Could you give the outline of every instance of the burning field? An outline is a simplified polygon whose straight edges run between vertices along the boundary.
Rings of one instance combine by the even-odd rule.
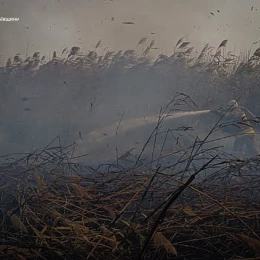
[[[37,52],[31,57],[22,58],[19,54],[9,59],[5,67],[0,68],[2,125],[1,132],[0,196],[1,200],[0,259],[212,259],[260,259],[260,193],[259,156],[250,158],[245,154],[239,156],[232,151],[234,136],[225,136],[221,131],[221,123],[209,111],[226,104],[230,99],[238,99],[241,105],[249,109],[256,115],[260,115],[259,96],[259,80],[260,52],[258,48],[248,55],[236,55],[226,51],[227,40],[222,41],[216,51],[207,44],[197,55],[188,41],[180,38],[172,55],[161,55],[155,60],[151,58],[154,42],[146,43],[145,37],[138,44],[144,46],[144,53],[138,54],[133,50],[99,53],[100,44],[86,55],[76,46],[59,54],[55,52],[49,62]],[[259,127],[255,124],[256,133]]]

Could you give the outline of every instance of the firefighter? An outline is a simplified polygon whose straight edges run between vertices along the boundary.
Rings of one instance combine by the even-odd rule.
[[[222,129],[225,132],[230,134],[235,135],[235,140],[233,148],[235,152],[243,152],[244,145],[245,147],[246,145],[248,158],[249,157],[257,156],[258,152],[256,147],[255,136],[255,131],[245,113],[245,111],[249,112],[250,116],[254,116],[251,112],[239,106],[235,100],[231,100],[228,104],[229,107],[228,110],[224,112],[219,110],[212,110],[211,112],[220,116],[222,116],[225,122]]]

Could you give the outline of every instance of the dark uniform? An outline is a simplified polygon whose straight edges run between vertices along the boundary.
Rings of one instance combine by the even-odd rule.
[[[238,106],[236,106],[231,108],[228,112],[216,111],[212,111],[212,112],[221,116],[223,116],[223,121],[221,125],[223,131],[232,135],[235,135],[234,150],[234,151],[238,152],[242,152],[245,145],[247,149],[247,155],[248,157],[252,157],[258,154],[257,148],[255,140],[255,131],[252,126],[247,117],[243,109]]]

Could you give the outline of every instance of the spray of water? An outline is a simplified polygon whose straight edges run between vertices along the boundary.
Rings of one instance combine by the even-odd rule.
[[[105,127],[91,132],[88,136],[87,138],[87,142],[96,142],[101,143],[105,141],[107,139],[113,137],[116,133],[118,127],[118,132],[122,133],[126,133],[129,130],[137,128],[151,124],[155,124],[158,123],[158,118],[159,120],[158,114],[157,116],[153,116],[142,118],[135,118],[123,121],[122,121],[119,126],[119,123],[115,123],[111,125]],[[202,110],[200,111],[181,112],[177,113],[171,114],[166,114],[160,115],[164,122],[165,121],[170,121],[178,118],[190,116],[196,116],[208,113],[211,111],[209,110]]]

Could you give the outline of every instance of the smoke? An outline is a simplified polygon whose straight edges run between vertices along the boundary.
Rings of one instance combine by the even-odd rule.
[[[199,0],[195,1],[185,0],[166,0],[160,1],[152,0],[148,2],[143,0],[115,0],[111,1],[97,0],[93,1],[75,0],[59,0],[55,1],[49,0],[36,1],[30,0],[1,0],[0,16],[20,17],[20,22],[0,22],[1,45],[0,50],[2,62],[18,52],[22,54],[31,54],[37,50],[47,55],[55,50],[60,51],[65,47],[69,47],[73,45],[80,45],[85,52],[94,47],[98,40],[102,38],[103,46],[114,50],[135,48],[137,43],[142,37],[147,36],[150,40],[154,39],[158,50],[154,50],[153,54],[163,53],[172,53],[175,44],[179,38],[186,35],[199,49],[207,42],[216,47],[222,39],[229,39],[229,49],[247,49],[259,38],[260,6],[257,0],[244,1],[240,0],[221,0],[217,1]],[[126,20],[135,23],[130,25],[123,24]]]
[[[37,50],[49,57],[55,49],[60,54],[63,48],[78,45],[84,53],[94,49],[98,40],[102,39],[102,46],[97,50],[100,54],[106,47],[112,51],[132,49],[143,52],[147,45],[137,46],[138,41],[146,35],[148,44],[155,39],[155,47],[159,49],[152,50],[151,55],[155,57],[162,53],[172,54],[177,41],[184,35],[199,50],[208,42],[213,46],[218,46],[223,39],[228,39],[228,49],[247,49],[259,38],[258,30],[260,5],[257,0],[246,1],[240,0],[221,0],[217,1],[201,0],[164,0],[160,1],[154,0],[115,0],[111,1],[97,0],[59,0],[55,1],[49,0],[2,0],[0,8],[0,16],[7,17],[18,17],[20,22],[0,22],[0,52],[2,64],[8,57],[12,57],[17,53],[30,56]],[[11,122],[5,122],[5,126],[12,138],[12,143],[18,143],[18,139],[23,140],[24,144],[42,146],[58,134],[70,135],[70,141],[81,131],[84,139],[88,134],[98,128],[117,123],[122,117],[126,120],[135,117],[145,117],[158,114],[160,107],[168,103],[175,91],[185,92],[185,84],[193,83],[191,78],[178,79],[178,72],[168,82],[174,82],[174,86],[167,84],[169,79],[164,79],[145,71],[134,71],[127,76],[118,75],[115,68],[111,75],[104,80],[99,80],[90,93],[87,87],[89,83],[79,80],[69,81],[63,84],[64,79],[52,75],[39,81],[33,80],[28,84],[17,79],[14,90],[7,98],[8,103],[7,107]],[[201,87],[201,91],[206,92],[211,90],[205,81]],[[126,148],[134,139],[129,138],[122,149]],[[30,98],[26,105],[21,99],[26,96]],[[25,106],[30,106],[31,112],[24,111]],[[143,130],[146,139],[150,130]],[[19,142],[18,148],[23,149]],[[126,25],[122,22],[132,22]],[[54,127],[57,122],[60,126]]]

